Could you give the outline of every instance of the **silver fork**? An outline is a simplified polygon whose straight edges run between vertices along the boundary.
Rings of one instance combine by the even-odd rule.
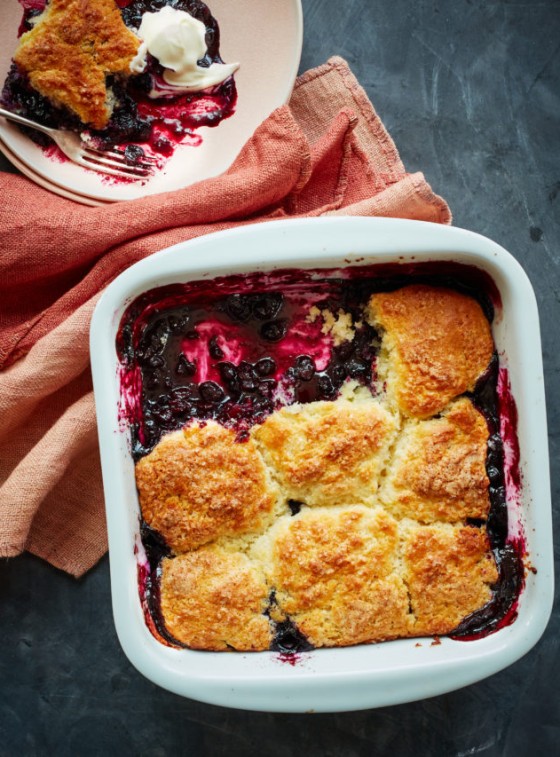
[[[64,154],[72,161],[86,168],[121,178],[136,180],[146,179],[150,176],[157,164],[153,158],[146,156],[138,160],[129,160],[123,151],[115,150],[100,150],[92,145],[73,132],[47,127],[4,109],[0,108],[0,115],[9,120],[45,133],[53,140]]]

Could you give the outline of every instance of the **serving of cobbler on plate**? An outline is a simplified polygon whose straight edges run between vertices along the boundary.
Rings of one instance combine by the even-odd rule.
[[[219,50],[219,27],[207,6],[198,0],[21,0],[24,11],[19,40],[1,96],[2,105],[9,110],[48,126],[86,133],[100,148],[121,145],[131,162],[146,154],[157,157],[161,166],[179,144],[197,145],[201,142],[200,126],[215,126],[234,112],[237,94],[233,75],[240,64],[222,62]],[[30,138],[52,148],[48,137],[27,129]]]

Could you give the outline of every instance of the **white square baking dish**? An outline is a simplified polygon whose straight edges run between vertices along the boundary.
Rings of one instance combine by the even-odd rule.
[[[120,275],[107,289],[97,305],[91,325],[91,355],[107,515],[113,610],[118,637],[128,659],[146,678],[175,693],[212,704],[254,710],[292,712],[326,712],[354,710],[402,703],[441,694],[476,682],[508,666],[529,651],[542,635],[550,615],[553,597],[553,550],[544,386],[538,316],[534,293],[524,270],[507,251],[485,237],[463,230],[410,220],[342,217],[268,222],[214,234],[176,245],[141,261]],[[145,624],[138,588],[139,511],[128,431],[119,420],[119,364],[114,343],[124,309],[140,294],[155,287],[230,274],[290,268],[327,269],[387,263],[404,265],[426,261],[455,262],[478,268],[492,279],[502,301],[492,327],[501,362],[507,369],[518,416],[517,422],[522,486],[519,493],[510,485],[507,494],[510,532],[523,535],[527,553],[525,583],[517,607],[516,621],[481,639],[466,641],[444,638],[434,645],[432,639],[408,639],[352,647],[316,650],[300,655],[288,665],[277,652],[241,653],[213,653],[167,647],[155,639]]]

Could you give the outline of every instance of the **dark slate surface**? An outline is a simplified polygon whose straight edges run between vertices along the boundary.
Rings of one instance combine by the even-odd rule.
[[[120,649],[112,624],[107,557],[79,582],[28,556],[0,563],[0,755],[49,755],[77,757],[92,755],[197,755],[226,756],[305,754],[309,757],[400,756],[440,757],[552,755],[560,753],[560,615],[557,602],[543,639],[524,659],[483,682],[454,693],[411,704],[355,713],[299,716],[252,713],[219,708],[180,698],[153,686],[130,666]],[[502,244],[523,264],[535,288],[540,306],[548,404],[553,500],[557,517],[559,480],[560,282],[560,1],[547,0],[303,0],[306,27],[301,72],[338,53],[348,60],[395,140],[409,171],[423,170],[433,187],[451,203],[455,225],[481,232]],[[8,163],[0,157],[0,170],[11,170]]]

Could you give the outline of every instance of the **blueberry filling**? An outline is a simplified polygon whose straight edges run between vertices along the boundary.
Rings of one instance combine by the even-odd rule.
[[[284,654],[291,655],[312,650],[313,647],[302,633],[298,630],[296,625],[290,619],[276,624],[275,636],[270,649]]]
[[[292,515],[297,515],[300,511],[303,503],[293,499],[289,499],[288,501],[288,505],[290,509]]]

